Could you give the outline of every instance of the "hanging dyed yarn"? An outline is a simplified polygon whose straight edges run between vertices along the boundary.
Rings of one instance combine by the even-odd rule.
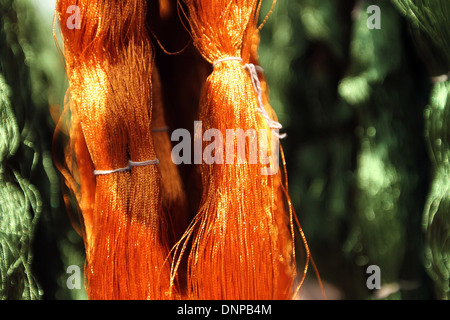
[[[73,3],[69,1],[61,0],[57,2],[57,11],[63,37],[67,72],[69,78],[71,127],[77,132],[72,135],[78,139],[80,148],[72,149],[78,159],[77,164],[85,164],[86,171],[78,169],[80,190],[79,195],[80,208],[89,208],[83,212],[87,260],[86,272],[88,297],[92,299],[158,299],[173,298],[168,292],[170,262],[166,261],[169,250],[168,246],[167,219],[163,213],[160,182],[159,162],[154,149],[151,129],[152,111],[152,48],[146,28],[147,3],[143,0],[135,1],[77,1],[81,18],[80,29],[66,28],[66,22],[73,13],[67,10]],[[91,173],[86,151],[87,150],[95,170]],[[95,198],[89,195],[94,186],[93,179],[95,179]],[[84,137],[87,149],[83,149],[82,137]],[[86,178],[88,183],[80,183]]]
[[[203,141],[203,154],[194,156],[203,158],[201,169],[203,185],[203,196],[198,214],[176,248],[177,256],[185,253],[188,241],[192,241],[188,258],[188,297],[196,299],[288,299],[295,296],[294,282],[296,277],[295,256],[293,252],[294,224],[292,213],[290,221],[285,221],[283,215],[289,215],[279,202],[279,175],[268,173],[267,166],[255,161],[255,155],[266,156],[276,156],[272,146],[277,145],[279,124],[271,118],[265,108],[262,89],[255,65],[250,63],[251,49],[255,44],[257,16],[260,2],[255,0],[186,0],[193,42],[205,59],[213,65],[213,71],[207,80],[202,92],[199,111],[202,128],[201,137],[196,137],[196,141]],[[240,131],[243,135],[248,132],[245,149],[238,147],[242,137],[237,134],[231,137],[228,130]],[[176,274],[178,263],[174,263],[172,277]]]

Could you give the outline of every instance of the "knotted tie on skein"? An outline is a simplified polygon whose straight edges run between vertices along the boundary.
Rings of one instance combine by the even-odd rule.
[[[72,13],[66,11],[73,3],[67,0],[58,0],[57,12],[63,36],[67,71],[70,87],[70,126],[76,139],[71,145],[79,148],[68,150],[76,155],[75,165],[64,172],[69,185],[78,196],[81,209],[89,208],[82,213],[85,226],[87,292],[90,299],[163,299],[175,297],[167,294],[170,262],[166,262],[169,249],[167,219],[163,212],[158,164],[152,137],[152,75],[153,53],[145,23],[147,8],[146,0],[112,1],[99,0],[93,1],[78,1],[77,5],[81,12],[81,29],[66,29],[66,22]],[[94,196],[88,193],[94,189]]]

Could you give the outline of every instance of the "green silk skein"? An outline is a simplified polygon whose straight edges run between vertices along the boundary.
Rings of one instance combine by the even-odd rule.
[[[430,74],[434,83],[429,105],[425,113],[426,129],[426,135],[433,169],[431,186],[424,211],[423,224],[426,244],[425,255],[425,265],[429,273],[435,282],[438,298],[450,299],[450,195],[449,191],[450,183],[449,145],[450,139],[450,83],[449,79],[450,63],[450,0],[392,0],[409,21],[414,33],[418,38],[418,49],[426,58],[428,64],[433,66],[430,70]]]

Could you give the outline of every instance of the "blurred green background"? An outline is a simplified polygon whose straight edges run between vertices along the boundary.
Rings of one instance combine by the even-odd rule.
[[[288,136],[282,143],[286,155],[290,194],[330,299],[448,299],[448,260],[444,253],[439,273],[432,272],[426,244],[424,213],[434,178],[426,123],[433,111],[429,106],[433,91],[428,61],[420,55],[409,22],[391,1],[327,0],[280,0],[261,34],[260,59],[269,83],[271,101]],[[0,0],[0,108],[2,120],[0,127],[0,270],[1,276],[0,297],[4,299],[86,299],[84,290],[69,290],[66,285],[68,265],[84,266],[83,242],[71,225],[61,195],[61,179],[52,163],[51,144],[55,125],[52,112],[57,115],[63,103],[67,84],[62,61],[54,42],[52,27],[54,1]],[[378,265],[381,271],[381,290],[369,290],[366,285],[368,265]],[[322,299],[317,281],[312,270],[303,291],[303,298]],[[374,4],[381,8],[381,29],[369,29],[366,24],[368,18],[367,7]],[[449,239],[449,219],[443,219],[442,239]],[[445,172],[438,190],[446,194],[449,183]],[[271,2],[265,0],[262,12],[268,12]]]

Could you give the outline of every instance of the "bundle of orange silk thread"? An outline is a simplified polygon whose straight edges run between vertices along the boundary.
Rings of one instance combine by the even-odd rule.
[[[177,289],[168,294],[169,276],[167,222],[161,210],[160,177],[157,166],[151,131],[152,95],[151,79],[152,71],[152,49],[145,26],[146,12],[146,0],[111,1],[103,0],[76,1],[81,13],[81,29],[68,29],[65,25],[71,14],[66,11],[73,3],[69,0],[57,0],[57,11],[64,41],[65,55],[70,88],[72,114],[77,115],[70,120],[77,122],[72,127],[80,126],[93,164],[96,170],[95,185],[95,200],[89,217],[85,218],[86,229],[91,233],[86,242],[87,266],[86,274],[88,296],[92,299],[163,299],[175,297]]]
[[[174,249],[179,262],[187,248],[187,243],[192,240],[192,245],[188,258],[188,297],[195,299],[291,299],[295,294],[294,285],[296,271],[293,247],[287,255],[286,250],[292,242],[287,240],[285,235],[290,233],[290,238],[294,237],[287,224],[281,223],[278,215],[287,213],[278,206],[277,175],[262,175],[262,169],[265,165],[250,163],[251,153],[249,145],[257,143],[258,139],[250,138],[245,148],[245,163],[238,163],[236,144],[234,148],[233,164],[224,158],[224,163],[201,164],[203,194],[199,212],[181,240]],[[205,133],[210,133],[209,129],[218,129],[222,134],[211,138],[216,140],[204,149],[206,154],[217,161],[222,156],[230,143],[236,143],[236,136],[231,142],[224,139],[227,129],[242,129],[244,133],[251,129],[258,133],[260,128],[270,133],[267,122],[258,110],[258,100],[250,75],[242,63],[249,63],[250,51],[243,52],[244,43],[253,39],[247,32],[254,32],[257,21],[256,13],[259,9],[257,0],[185,0],[194,44],[206,60],[215,66],[203,89],[200,104],[200,119]],[[270,150],[271,140],[275,138],[267,134],[259,138],[259,151]],[[173,278],[177,270],[177,261],[173,262]]]

